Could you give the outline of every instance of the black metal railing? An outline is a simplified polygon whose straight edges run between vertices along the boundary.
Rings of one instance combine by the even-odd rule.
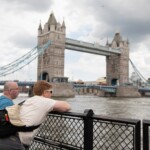
[[[122,119],[118,119],[110,118],[99,116],[94,114],[92,110],[85,110],[84,113],[74,113],[70,112],[66,113],[60,113],[54,112],[49,114],[45,122],[41,126],[39,131],[31,145],[29,150],[85,150],[141,150],[141,139],[140,132],[141,128],[140,124],[140,120]]]
[[[140,150],[141,145],[140,133],[140,128],[141,130],[140,124],[140,120],[120,119],[116,119],[104,117],[103,118],[99,116],[95,116],[94,118],[93,116],[94,127],[93,134],[94,132],[93,141],[93,149],[96,150],[100,150],[98,149],[105,150],[109,149],[112,150]]]
[[[150,135],[149,133],[150,131],[150,120],[143,120],[143,150],[149,150],[150,145],[149,147],[150,143],[150,137],[149,139]]]

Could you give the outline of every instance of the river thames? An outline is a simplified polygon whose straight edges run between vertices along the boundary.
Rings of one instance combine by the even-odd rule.
[[[96,115],[100,115],[105,116],[119,118],[142,119],[146,119],[150,120],[150,97],[134,98],[126,98],[108,97],[101,97],[90,95],[77,95],[73,98],[71,98],[61,99],[69,102],[72,108],[71,112],[83,113],[85,109],[92,109]],[[18,101],[22,100],[27,98],[26,94],[20,94],[16,101],[14,102],[18,103]]]

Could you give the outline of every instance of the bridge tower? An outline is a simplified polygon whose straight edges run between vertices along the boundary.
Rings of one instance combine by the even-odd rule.
[[[120,55],[112,54],[111,55],[106,57],[106,64],[107,84],[110,85],[121,85],[129,82],[129,44],[128,40],[122,40],[122,38],[119,32],[116,32],[116,33],[113,39],[111,44],[108,43],[108,40],[106,46],[113,48],[120,48],[122,52]]]
[[[46,80],[50,82],[59,78],[63,79],[67,79],[64,76],[64,55],[65,47],[66,29],[65,22],[63,21],[61,25],[59,22],[58,23],[54,15],[54,13],[51,13],[47,22],[45,24],[43,29],[41,23],[40,24],[38,30],[38,45],[40,46],[44,44],[49,40],[51,41],[51,44],[42,54],[38,56],[37,77],[38,80]]]

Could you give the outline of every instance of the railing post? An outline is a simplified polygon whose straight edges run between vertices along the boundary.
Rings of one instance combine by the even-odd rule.
[[[149,131],[150,121],[144,120],[143,121],[143,150],[149,150]]]
[[[136,125],[135,128],[135,150],[141,150],[141,121],[139,120]]]
[[[94,113],[93,114],[93,110],[89,109],[86,109],[84,112],[86,115],[84,119],[84,150],[93,150],[93,121],[92,117]]]

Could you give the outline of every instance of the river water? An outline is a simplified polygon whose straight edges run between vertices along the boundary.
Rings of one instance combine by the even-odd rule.
[[[69,98],[63,99],[65,98],[61,99],[69,102],[72,108],[71,112],[74,112],[83,113],[85,109],[92,109],[96,115],[100,115],[105,116],[119,118],[142,119],[146,119],[150,120],[150,97],[134,98],[125,98],[107,97],[101,97],[90,95],[77,95],[73,98]],[[27,98],[27,95],[25,94],[20,94],[18,98],[15,101],[15,103],[17,103]]]

